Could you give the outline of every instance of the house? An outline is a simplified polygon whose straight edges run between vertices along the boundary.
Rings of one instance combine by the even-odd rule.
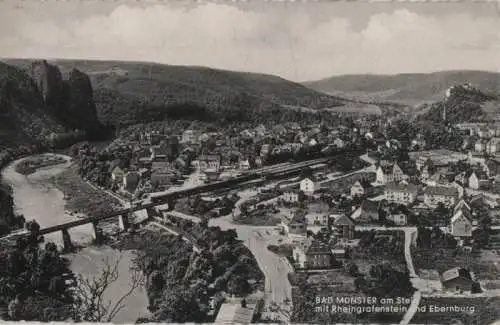
[[[304,211],[297,211],[293,213],[291,218],[287,216],[283,216],[281,221],[281,225],[285,234],[292,236],[306,236],[307,230],[307,224]]]
[[[368,200],[364,200],[359,208],[358,208],[351,214],[350,218],[357,223],[360,222],[369,222],[378,221],[379,219],[379,207],[377,202],[372,201]]]
[[[345,214],[335,216],[332,222],[332,226],[339,232],[340,237],[348,240],[352,240],[354,237],[355,224],[353,220]]]
[[[154,161],[156,162],[152,162],[151,167],[151,171],[152,171],[162,170],[171,169],[171,165],[169,162],[163,161]]]
[[[111,175],[112,180],[114,183],[122,181],[125,174],[124,170],[118,166],[117,166],[112,170]]]
[[[247,170],[250,169],[251,166],[249,160],[247,159],[244,159],[240,160],[239,164],[239,168],[243,170]]]
[[[461,200],[460,200],[454,208],[453,211],[454,214],[458,212],[458,211],[462,211],[467,218],[471,219],[472,217],[472,211],[469,205],[463,199]]]
[[[496,159],[488,159],[485,164],[484,168],[486,173],[488,177],[493,177],[500,173],[500,160]]]
[[[479,171],[475,171],[469,176],[468,181],[469,188],[478,190],[479,189],[483,188],[488,187],[489,181],[486,177],[486,174]]]
[[[442,273],[441,277],[441,281],[443,288],[447,290],[460,291],[471,291],[474,281],[470,272],[466,269],[459,267],[454,268],[446,271]]]
[[[414,138],[411,142],[411,147],[414,149],[422,150],[423,149],[426,147],[426,142],[424,137],[422,134],[418,134],[416,138]]]
[[[307,241],[303,244],[299,245],[293,249],[293,256],[297,264],[300,268],[307,269],[324,269],[331,268],[333,264],[334,260],[333,255],[330,248],[328,244],[321,242],[317,240]]]
[[[260,151],[260,155],[261,157],[265,157],[271,153],[273,149],[272,145],[268,144],[263,144],[261,147]]]
[[[164,169],[162,170],[156,170],[152,171],[150,178],[151,183],[153,187],[157,186],[161,187],[172,184],[172,183],[175,178],[175,174],[171,171]]]
[[[500,151],[500,138],[492,138],[487,142],[486,147],[486,152],[489,154],[494,155]]]
[[[459,198],[459,192],[456,187],[446,186],[427,186],[424,191],[424,203],[431,207],[437,207],[439,203],[443,203],[445,206],[449,207],[454,206],[457,202]]]
[[[259,297],[233,298],[233,296],[220,305],[216,318],[214,322],[216,324],[226,325],[235,324],[250,324],[258,320],[260,314],[264,303],[263,299]]]
[[[132,193],[134,192],[138,185],[140,180],[140,174],[134,171],[130,171],[132,172],[127,172],[123,177],[123,185],[122,185],[124,190],[129,192]]]
[[[380,165],[377,170],[376,173],[376,182],[382,184],[384,184],[392,182],[399,182],[403,180],[404,178],[404,174],[402,170],[397,164],[393,164],[392,166],[390,165]]]
[[[300,201],[299,191],[289,190],[283,193],[283,200],[288,203],[296,203]]]
[[[476,141],[474,145],[474,150],[477,152],[481,152],[481,153],[486,151],[487,149],[488,140],[480,139]]]
[[[457,210],[454,214],[450,221],[450,234],[454,236],[459,238],[466,237],[472,237],[472,222],[466,215],[462,210]]]
[[[421,171],[420,173],[420,177],[419,178],[421,182],[426,182],[431,176],[430,167],[427,165],[425,165]]]
[[[314,178],[304,178],[300,183],[300,190],[306,194],[307,195],[312,195],[317,191],[320,189],[320,185],[319,181]]]
[[[309,226],[316,226],[327,227],[329,224],[329,218],[328,214],[326,214],[315,212],[308,212],[305,217]]]
[[[198,132],[194,131],[195,130],[188,129],[183,132],[181,138],[181,143],[185,143],[190,144],[199,142],[198,141]]]
[[[406,215],[402,213],[394,213],[396,214],[391,214],[387,215],[386,219],[394,223],[395,225],[402,226],[406,225],[408,221]]]
[[[197,168],[199,172],[213,171],[218,173],[220,169],[221,161],[220,156],[216,155],[200,155],[196,161],[193,161],[193,166],[194,164]]]
[[[337,148],[341,148],[345,147],[346,144],[345,141],[340,138],[336,138],[333,142],[333,145],[337,147]]]
[[[403,182],[399,183],[400,184],[394,183],[389,183],[386,187],[384,191],[384,195],[386,200],[393,203],[402,204],[406,205],[412,203],[416,200],[417,194],[417,190],[418,190],[416,185]]]

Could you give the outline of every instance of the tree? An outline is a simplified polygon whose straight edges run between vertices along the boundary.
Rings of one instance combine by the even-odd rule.
[[[359,270],[358,266],[354,263],[347,263],[345,266],[345,270],[349,275],[353,276],[357,276],[359,274]]]
[[[114,302],[110,301],[105,301],[105,294],[107,290],[113,283],[117,281],[119,274],[118,268],[120,259],[117,260],[113,265],[106,259],[103,267],[98,275],[91,278],[86,278],[80,275],[77,279],[77,284],[75,290],[75,303],[79,320],[89,322],[111,322],[116,315],[125,307],[124,300],[132,294],[136,289],[144,284],[144,278],[141,271],[136,268],[131,268],[132,280],[129,288],[122,296],[118,297]]]
[[[157,321],[172,323],[180,323],[197,321],[201,321],[203,318],[203,313],[197,301],[194,291],[188,288],[175,286],[169,290],[164,290],[160,305],[159,305],[153,316],[154,320]]]

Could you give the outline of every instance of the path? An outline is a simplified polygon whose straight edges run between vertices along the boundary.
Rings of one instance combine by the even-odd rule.
[[[415,270],[411,254],[411,246],[414,239],[413,237],[416,236],[417,228],[415,227],[397,227],[367,226],[363,226],[359,227],[356,227],[356,230],[374,230],[378,231],[389,230],[397,230],[405,232],[404,253],[405,259],[413,287],[416,289],[415,293],[413,294],[411,303],[408,309],[400,323],[402,325],[408,325],[414,316],[417,311],[417,307],[419,306],[422,294],[421,293],[422,279],[419,278],[415,271]]]

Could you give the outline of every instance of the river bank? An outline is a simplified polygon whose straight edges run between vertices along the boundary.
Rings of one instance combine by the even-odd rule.
[[[23,214],[28,221],[35,219],[42,228],[76,220],[86,215],[67,212],[67,202],[62,191],[51,180],[66,171],[72,166],[71,162],[42,168],[29,175],[23,175],[15,172],[15,164],[27,158],[23,158],[11,163],[2,172],[3,181],[11,187],[16,212]],[[93,239],[93,230],[91,225],[84,225],[70,229],[71,240],[77,245],[83,245],[88,246],[75,253],[67,255],[71,262],[71,268],[76,274],[80,274],[86,277],[93,277],[99,274],[102,267],[109,263],[118,263],[119,278],[105,291],[105,299],[114,301],[128,291],[132,278],[129,268],[133,265],[134,252],[129,250],[118,250],[108,246],[89,246]],[[125,300],[125,308],[119,312],[113,321],[119,323],[132,323],[147,313],[148,302],[144,290],[137,290]],[[62,238],[60,233],[54,233],[45,236],[46,241],[53,241],[57,246],[62,247]],[[91,205],[92,197],[87,197],[87,205]],[[81,205],[84,205],[83,193],[80,197]]]
[[[41,154],[27,158],[26,158],[16,164],[15,169],[17,173],[24,175],[28,175],[33,173],[42,168],[53,166],[60,164],[63,164],[72,158],[69,157],[67,158],[61,155],[47,154]]]
[[[123,206],[122,202],[121,202],[114,197],[96,187],[91,186],[82,179],[78,173],[78,167],[74,162],[64,170],[51,178],[50,180],[54,185],[58,189],[63,193],[66,204],[65,207],[70,213],[74,213],[78,215],[99,215],[111,212],[112,211]]]

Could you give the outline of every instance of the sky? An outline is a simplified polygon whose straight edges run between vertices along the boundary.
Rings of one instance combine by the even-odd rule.
[[[49,0],[1,0],[0,5],[0,58],[56,58],[143,61],[179,65],[194,65],[225,69],[273,74],[295,81],[315,80],[343,74],[391,74],[465,69],[476,70],[500,71],[500,2],[446,1],[378,1],[374,2],[356,1],[266,1],[262,0],[214,1],[135,0],[119,1],[75,0],[62,1]]]

